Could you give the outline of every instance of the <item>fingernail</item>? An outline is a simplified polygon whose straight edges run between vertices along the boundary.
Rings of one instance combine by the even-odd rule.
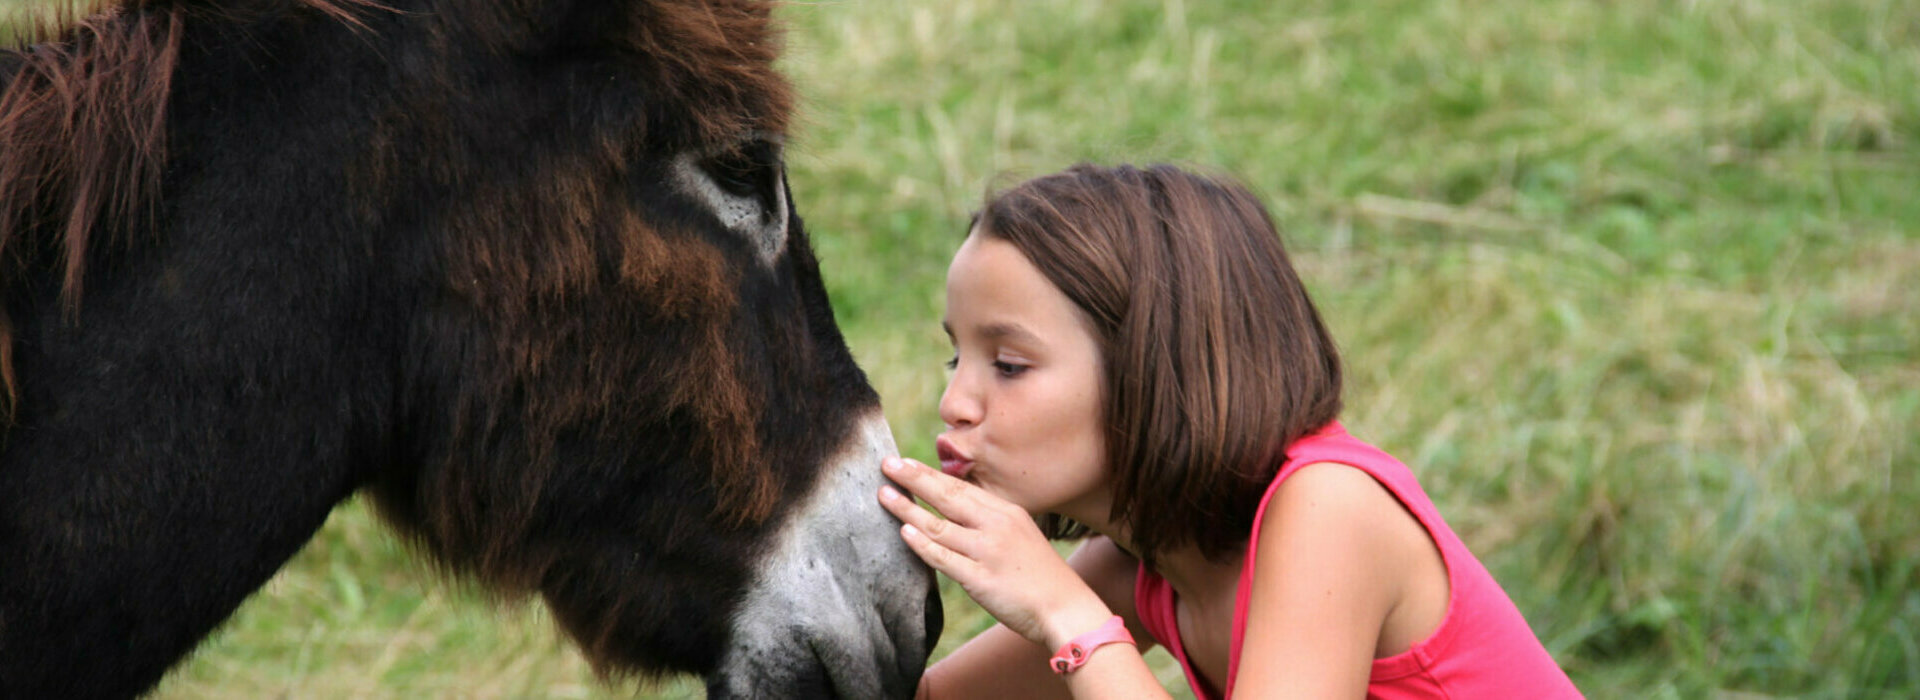
[[[883,486],[880,492],[880,496],[883,501],[892,501],[899,498],[900,494],[892,488]]]
[[[920,532],[912,524],[904,524],[901,530],[903,536],[912,537],[920,536]]]
[[[898,458],[892,457],[886,457],[888,458],[883,458],[882,465],[884,471],[893,472],[900,470],[900,462]]]

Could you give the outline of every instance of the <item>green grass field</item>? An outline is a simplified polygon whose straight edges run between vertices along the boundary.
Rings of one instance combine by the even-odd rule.
[[[904,451],[929,458],[947,347],[938,326],[945,264],[984,188],[1082,161],[1176,161],[1238,174],[1270,204],[1349,362],[1346,425],[1412,464],[1445,515],[1505,586],[1576,683],[1592,697],[1920,697],[1920,290],[1920,5],[1907,0],[1376,0],[1369,2],[994,0],[790,2],[778,11],[791,28],[786,64],[805,101],[788,168],[849,342],[880,391]],[[436,576],[351,502],[280,575],[160,688],[160,697],[686,697],[696,685],[601,684],[534,604],[500,604]],[[943,653],[992,621],[950,587]],[[1163,680],[1184,696],[1178,671],[1157,654]]]

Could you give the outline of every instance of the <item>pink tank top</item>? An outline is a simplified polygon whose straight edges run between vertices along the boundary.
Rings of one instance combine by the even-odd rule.
[[[1579,698],[1580,693],[1546,651],[1511,600],[1442,519],[1408,467],[1390,455],[1347,434],[1337,421],[1289,446],[1286,460],[1261,501],[1249,539],[1236,602],[1226,693],[1230,698],[1239,666],[1259,530],[1269,501],[1282,481],[1305,465],[1329,461],[1358,468],[1385,486],[1419,520],[1437,546],[1448,572],[1450,598],[1447,613],[1434,633],[1405,652],[1372,661],[1368,698]],[[1179,636],[1173,587],[1142,565],[1136,578],[1135,601],[1141,623],[1181,664],[1196,699],[1214,699],[1188,659]]]

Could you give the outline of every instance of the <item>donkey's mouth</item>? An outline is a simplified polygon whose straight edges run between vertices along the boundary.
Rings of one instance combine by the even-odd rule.
[[[897,454],[887,425],[876,410],[862,422],[856,440],[840,454],[772,540],[733,619],[729,647],[719,668],[709,678],[709,697],[850,698],[912,698],[942,620],[933,573],[897,537],[898,522],[887,511],[871,504],[872,494],[887,481],[872,465]]]

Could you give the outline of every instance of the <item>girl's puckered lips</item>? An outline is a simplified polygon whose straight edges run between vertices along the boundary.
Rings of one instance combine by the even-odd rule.
[[[964,479],[973,467],[973,461],[954,447],[949,439],[944,435],[936,438],[936,449],[942,472],[950,476]]]

